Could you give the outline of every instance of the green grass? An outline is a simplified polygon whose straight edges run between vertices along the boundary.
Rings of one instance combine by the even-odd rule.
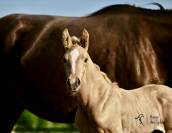
[[[33,114],[27,111],[24,111],[19,119],[16,124],[14,129],[15,133],[64,133],[62,132],[67,133],[72,133],[77,132],[76,128],[74,128],[73,124],[57,123],[51,122],[44,119],[40,118]]]

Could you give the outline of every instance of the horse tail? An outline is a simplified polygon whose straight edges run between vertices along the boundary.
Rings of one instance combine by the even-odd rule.
[[[153,3],[148,3],[154,5],[155,5],[159,7],[161,11],[164,11],[165,9],[162,5],[156,2],[151,2]]]

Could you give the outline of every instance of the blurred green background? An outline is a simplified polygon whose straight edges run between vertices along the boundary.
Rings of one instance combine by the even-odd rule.
[[[30,112],[26,110],[22,113],[22,114],[17,122],[17,123],[14,128],[13,132],[16,133],[78,133],[78,132],[74,126],[73,124],[57,123],[51,122],[44,119],[42,119],[38,117]]]

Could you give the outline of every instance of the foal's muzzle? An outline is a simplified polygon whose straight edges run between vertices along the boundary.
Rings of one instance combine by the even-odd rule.
[[[68,78],[66,83],[71,90],[69,91],[74,92],[76,92],[77,91],[79,86],[80,86],[80,79],[79,78],[75,78],[75,79]]]

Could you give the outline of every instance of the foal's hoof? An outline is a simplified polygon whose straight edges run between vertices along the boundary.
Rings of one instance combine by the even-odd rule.
[[[154,130],[154,131],[150,133],[163,133],[163,131],[159,130]]]

